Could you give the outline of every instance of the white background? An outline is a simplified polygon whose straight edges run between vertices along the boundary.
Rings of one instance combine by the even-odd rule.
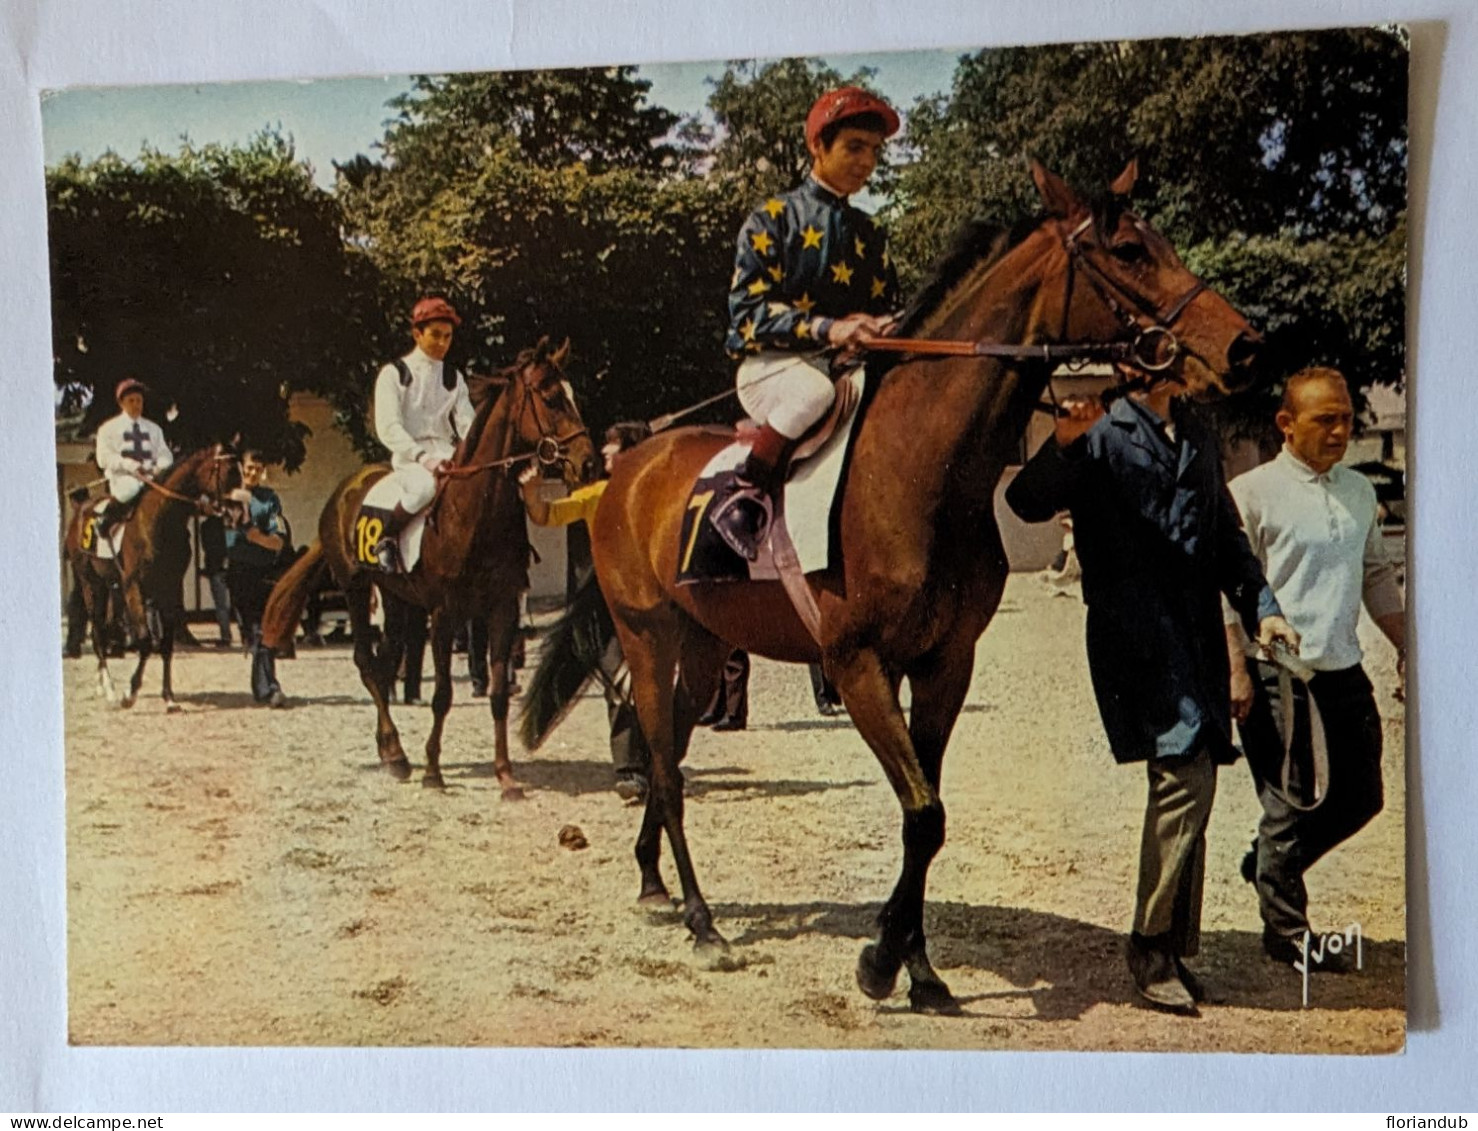
[[[1284,0],[1178,3],[1161,0],[926,0],[800,4],[790,0],[468,2],[352,0],[0,0],[0,201],[0,342],[0,486],[0,772],[0,1112],[566,1108],[833,1108],[1339,1109],[1429,1112],[1478,1108],[1473,888],[1478,878],[1473,566],[1472,346],[1475,336],[1478,168],[1478,13],[1466,2]],[[1378,1058],[1021,1054],[360,1050],[76,1050],[66,1046],[63,791],[57,576],[52,557],[56,525],[40,89],[65,86],[301,77],[718,58],[1266,30],[1401,21],[1413,28],[1411,211],[1412,602],[1416,664],[1410,706],[1410,1044],[1405,1056]],[[148,764],[149,751],[128,750],[118,754]]]

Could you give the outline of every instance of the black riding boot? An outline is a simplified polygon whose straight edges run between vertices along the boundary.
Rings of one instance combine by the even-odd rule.
[[[711,512],[709,520],[729,547],[750,562],[755,561],[768,535],[773,509],[772,497],[775,488],[783,483],[785,470],[793,442],[766,424],[760,431],[745,462],[736,470],[733,488]]]
[[[374,553],[381,569],[387,572],[398,573],[403,571],[399,548],[398,539],[413,516],[397,503],[385,521],[380,539],[375,544]]]
[[[106,539],[114,526],[125,518],[130,508],[130,504],[122,502],[115,498],[110,497],[104,508],[98,515],[95,526],[95,534],[100,541]]]

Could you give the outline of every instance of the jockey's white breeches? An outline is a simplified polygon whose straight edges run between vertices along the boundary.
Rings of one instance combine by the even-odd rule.
[[[820,367],[826,364],[823,357],[779,351],[767,351],[742,361],[737,374],[738,397],[744,410],[759,424],[767,424],[789,440],[797,440],[824,416],[834,402],[835,394],[832,378]]]
[[[127,504],[133,501],[144,488],[143,482],[134,475],[127,473],[107,475],[108,490],[111,497],[121,503]]]
[[[391,457],[392,472],[388,478],[398,486],[401,497],[398,504],[408,513],[414,513],[429,504],[434,496],[436,488],[436,477],[417,460],[406,458],[395,452]],[[417,440],[420,452],[438,459],[450,460],[455,452],[455,445],[448,439],[422,437]]]
[[[435,475],[417,463],[408,463],[393,468],[387,479],[395,484],[399,491],[400,496],[397,502],[408,513],[414,513],[428,505],[434,496],[436,487]]]

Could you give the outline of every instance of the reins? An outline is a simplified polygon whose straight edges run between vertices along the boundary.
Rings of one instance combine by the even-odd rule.
[[[1182,351],[1173,327],[1193,300],[1209,286],[1201,278],[1164,311],[1114,281],[1086,256],[1078,238],[1095,224],[1091,214],[1066,234],[1057,229],[1069,262],[1063,308],[1063,338],[1066,330],[1076,268],[1080,267],[1095,292],[1133,337],[1109,342],[1056,342],[1036,344],[1009,344],[986,339],[974,340],[884,337],[865,338],[858,344],[868,352],[901,354],[919,358],[948,357],[976,357],[1075,365],[1104,361],[1136,370],[1137,377],[1120,377],[1116,386],[1101,395],[1105,402],[1163,381],[1180,379],[1171,371]],[[731,388],[679,410],[653,418],[648,425],[654,433],[667,429],[684,417],[737,394],[737,389]],[[1064,414],[1048,377],[1049,402],[1039,402],[1034,409],[1056,416]],[[1125,299],[1151,321],[1146,325],[1119,300]]]

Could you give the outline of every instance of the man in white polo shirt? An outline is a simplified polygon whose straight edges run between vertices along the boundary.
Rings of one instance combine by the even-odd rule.
[[[1310,367],[1289,378],[1276,422],[1286,441],[1277,458],[1232,480],[1229,487],[1239,509],[1252,547],[1286,617],[1300,635],[1299,660],[1314,673],[1308,681],[1284,681],[1295,702],[1290,774],[1291,797],[1284,794],[1284,715],[1278,667],[1253,660],[1232,667],[1232,705],[1264,814],[1241,873],[1256,886],[1264,925],[1263,948],[1273,960],[1290,963],[1301,955],[1302,934],[1309,929],[1304,873],[1325,854],[1359,830],[1382,809],[1382,727],[1356,633],[1361,603],[1395,646],[1404,672],[1404,606],[1394,567],[1384,551],[1374,490],[1367,478],[1341,465],[1353,426],[1353,405],[1343,376],[1334,369]],[[1322,802],[1309,809],[1311,745],[1310,694],[1322,724],[1328,759],[1328,787]],[[1228,636],[1234,655],[1246,644],[1240,625],[1228,616]]]

